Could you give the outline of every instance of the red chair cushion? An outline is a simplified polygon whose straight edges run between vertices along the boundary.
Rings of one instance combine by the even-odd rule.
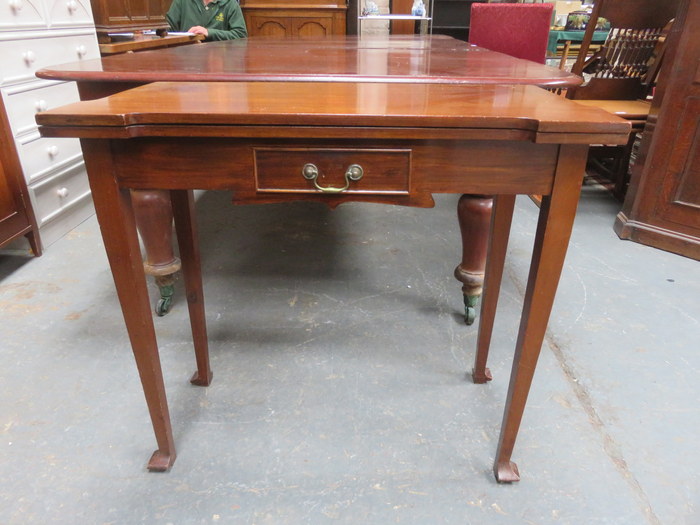
[[[545,62],[548,39],[553,9],[553,4],[548,3],[538,4],[518,4],[476,3],[471,6],[471,17],[469,33],[469,42],[480,47],[499,52],[518,58],[526,59],[541,63]]]

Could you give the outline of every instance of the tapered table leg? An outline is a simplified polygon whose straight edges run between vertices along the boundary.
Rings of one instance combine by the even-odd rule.
[[[579,145],[561,146],[551,195],[543,196],[538,223],[523,309],[497,452],[494,467],[495,478],[500,482],[514,482],[520,479],[517,465],[510,461],[549,318],[566,253],[580,193],[588,147]]]
[[[457,279],[463,283],[462,289],[465,308],[465,323],[469,325],[473,324],[476,314],[476,305],[481,294],[484,280],[484,273],[493,198],[489,196],[465,194],[461,196],[458,205],[458,217],[462,241],[462,260],[455,270],[454,274]]]
[[[109,142],[102,140],[81,140],[83,153],[90,179],[90,184],[96,212],[130,341],[140,377],[154,430],[158,448],[149,460],[148,469],[154,471],[164,471],[170,468],[176,457],[164,384],[155,333],[139,246],[130,192],[119,187],[113,174]]]
[[[193,194],[192,190],[172,190],[171,194],[177,237],[181,255],[184,281],[189,312],[197,365],[197,370],[191,378],[191,383],[200,386],[208,386],[212,378],[212,372],[210,366],[204,304],[200,254]]]
[[[486,367],[503,271],[515,200],[515,195],[500,195],[494,198],[493,211],[491,215],[491,232],[488,243],[487,258],[484,280],[484,284],[477,342],[477,351],[472,376],[474,383],[484,383],[493,379],[490,370]]]

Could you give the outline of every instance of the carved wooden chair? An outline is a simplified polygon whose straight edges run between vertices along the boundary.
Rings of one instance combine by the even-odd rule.
[[[473,3],[471,7],[469,42],[478,46],[519,58],[530,60],[544,64],[553,8],[552,4]],[[474,322],[477,303],[482,291],[486,258],[486,251],[493,200],[491,196],[477,195],[462,195],[458,205],[458,214],[463,246],[462,261],[455,270],[455,277],[462,282],[465,310],[465,322],[469,325]]]
[[[582,104],[601,108],[625,118],[633,124],[628,145],[592,147],[589,159],[601,171],[614,181],[614,193],[620,200],[624,196],[631,154],[636,137],[644,127],[651,104],[647,99],[654,85],[663,54],[663,45],[668,26],[674,17],[681,0],[597,0],[581,46],[582,50],[571,71],[583,76],[586,80],[583,85],[568,90],[566,96]],[[601,17],[610,21],[611,29],[606,41],[599,50],[587,58],[585,52],[590,45],[596,22]]]

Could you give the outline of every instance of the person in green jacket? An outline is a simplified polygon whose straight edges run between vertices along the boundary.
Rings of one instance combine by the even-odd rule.
[[[185,32],[204,35],[206,41],[228,40],[247,37],[247,31],[242,12],[237,0],[174,0],[165,16],[172,31]]]

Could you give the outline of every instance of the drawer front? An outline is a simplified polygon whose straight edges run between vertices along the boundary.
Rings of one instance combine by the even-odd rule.
[[[87,176],[82,162],[50,178],[29,186],[34,194],[35,212],[40,225],[50,221],[75,204],[85,199],[90,190]]]
[[[408,195],[410,188],[411,149],[353,149],[331,148],[254,148],[254,161],[257,192],[286,193],[404,195]],[[352,166],[352,173],[348,173]]]
[[[46,15],[44,6],[42,0],[2,0],[0,8],[0,30],[5,31],[11,31],[33,29],[38,29],[47,27]]]
[[[74,34],[56,37],[47,31],[17,40],[0,40],[0,72],[3,84],[32,80],[36,79],[34,72],[41,68],[63,63],[95,58],[99,58],[99,50],[94,32],[87,34]]]
[[[49,16],[51,27],[70,27],[93,26],[91,6],[89,0],[50,0],[48,4],[49,6]]]
[[[3,97],[5,102],[6,112],[9,118],[13,133],[15,137],[35,131],[37,127],[35,116],[37,112],[55,108],[67,104],[79,101],[79,94],[75,84],[66,82],[49,85],[31,84],[23,84],[9,88],[3,88]]]
[[[26,142],[17,142],[17,150],[25,177],[31,182],[41,178],[49,172],[63,168],[82,159],[82,152],[79,139],[65,138],[40,138],[37,132],[34,139]]]

